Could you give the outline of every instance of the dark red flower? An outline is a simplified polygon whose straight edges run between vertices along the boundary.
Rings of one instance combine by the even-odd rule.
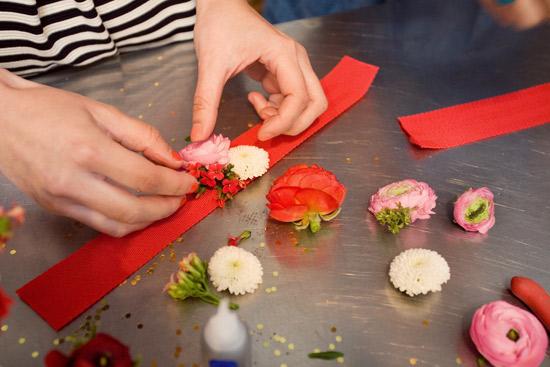
[[[7,315],[12,302],[10,298],[5,294],[1,288],[0,289],[0,320],[4,318]]]
[[[280,177],[275,180],[267,196],[271,217],[282,222],[296,222],[297,228],[302,229],[309,227],[314,233],[320,229],[321,220],[330,220],[337,215],[346,195],[346,189],[337,179],[334,174],[318,166],[297,165],[289,169]]]
[[[57,350],[53,350],[48,353],[45,358],[45,363],[46,367],[132,367],[133,363],[128,347],[121,343],[110,335],[102,333],[98,333],[95,337],[80,347],[76,349],[67,357]]]

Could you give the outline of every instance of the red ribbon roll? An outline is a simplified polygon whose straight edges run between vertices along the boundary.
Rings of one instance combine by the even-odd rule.
[[[74,253],[19,289],[16,293],[55,330],[60,329],[84,312],[144,265],[169,244],[217,208],[216,192],[210,191],[198,199],[192,200],[170,217],[155,223],[147,228],[122,238],[115,238],[101,234]],[[362,98],[369,88],[379,68],[346,56],[338,64],[321,82],[329,103],[328,109],[303,133],[294,137],[280,136],[267,142],[257,141],[258,124],[232,141],[232,145],[255,145],[268,151],[270,158],[270,168],[299,145]]]

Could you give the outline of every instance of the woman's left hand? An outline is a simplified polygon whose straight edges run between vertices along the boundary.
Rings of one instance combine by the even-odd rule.
[[[306,129],[327,107],[327,101],[319,80],[313,70],[304,47],[272,26],[243,0],[197,0],[197,20],[195,28],[195,45],[198,62],[198,80],[194,99],[192,141],[205,140],[210,136],[215,126],[219,104],[225,83],[233,76],[244,70],[249,76],[260,82],[269,96],[268,99],[258,92],[249,93],[248,98],[263,121],[263,125],[258,133],[259,140],[267,140],[279,135],[297,135]]]

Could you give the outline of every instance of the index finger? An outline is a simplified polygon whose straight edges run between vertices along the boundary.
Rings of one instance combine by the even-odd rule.
[[[284,133],[290,130],[293,124],[298,118],[307,106],[309,98],[304,77],[298,61],[296,45],[292,43],[292,50],[285,49],[285,52],[277,54],[276,59],[266,61],[267,68],[276,76],[281,92],[284,97],[278,110],[278,114],[266,120],[260,130],[258,136],[260,140],[267,140]]]

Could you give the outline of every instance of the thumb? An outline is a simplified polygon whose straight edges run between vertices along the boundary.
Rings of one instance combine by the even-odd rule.
[[[183,161],[179,154],[172,149],[156,128],[140,120],[131,117],[125,114],[113,107],[97,103],[93,103],[89,108],[98,125],[109,133],[113,139],[132,151],[139,152],[152,161],[170,168],[177,169],[182,167]]]
[[[193,108],[193,124],[191,132],[191,141],[200,141],[208,139],[213,132],[217,117],[220,100],[225,83],[228,78],[221,66],[213,65],[206,66],[199,62],[198,79],[194,97]]]

